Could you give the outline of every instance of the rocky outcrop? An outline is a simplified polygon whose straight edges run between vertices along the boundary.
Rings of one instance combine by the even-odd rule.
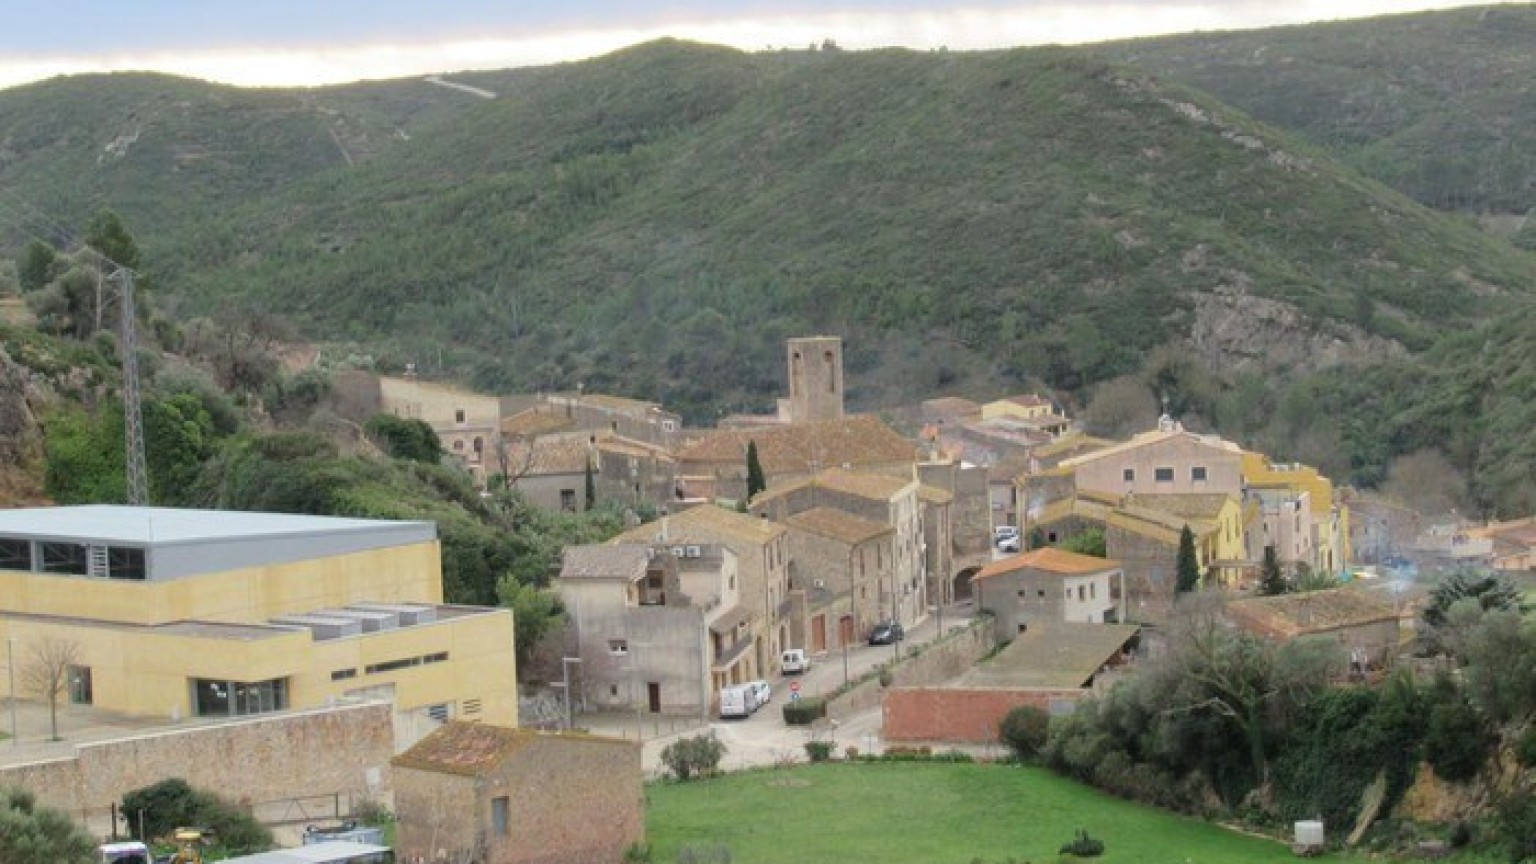
[[[43,436],[37,417],[38,407],[41,403],[41,395],[29,382],[26,372],[14,362],[4,348],[0,348],[0,506],[12,506],[39,501],[42,497],[41,481],[43,458]]]
[[[1290,303],[1252,295],[1238,280],[1193,295],[1194,320],[1190,338],[1194,349],[1208,368],[1263,374],[1281,372],[1292,375],[1339,365],[1405,356],[1407,352],[1400,343],[1373,335],[1351,325],[1336,321],[1317,321]]]

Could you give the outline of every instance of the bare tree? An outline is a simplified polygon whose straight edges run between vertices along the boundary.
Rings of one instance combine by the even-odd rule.
[[[49,703],[51,740],[59,740],[57,714],[58,700],[68,689],[71,668],[78,665],[80,647],[76,641],[48,635],[31,645],[28,655],[21,668],[22,683],[24,691],[45,700]]]

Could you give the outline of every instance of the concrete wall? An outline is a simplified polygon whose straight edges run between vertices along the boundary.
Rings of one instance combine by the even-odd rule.
[[[994,631],[986,618],[975,620],[968,628],[951,635],[941,642],[930,646],[916,657],[905,655],[892,670],[892,687],[929,687],[953,679],[972,667],[996,646]],[[827,702],[827,718],[840,720],[881,705],[884,698],[892,689],[884,688],[876,677]]]
[[[76,576],[0,571],[0,608],[6,611],[147,625],[190,620],[259,624],[279,615],[298,613],[360,601],[441,603],[443,595],[439,544],[436,540],[270,565],[211,572],[164,582],[133,582]]]
[[[1017,707],[1029,705],[1051,713],[1061,713],[1088,692],[1080,689],[1036,690],[941,688],[925,687],[921,688],[896,688],[887,692],[883,712],[883,735],[888,742],[944,742],[978,744],[997,743],[1000,723],[1007,713]]]
[[[477,841],[483,844],[486,864],[620,864],[626,848],[644,839],[644,800],[640,747],[637,743],[586,737],[565,738],[542,734],[496,769],[477,779],[400,767],[396,779],[397,861],[436,861],[442,853],[473,848]],[[506,797],[510,816],[507,836],[497,837],[492,819],[492,799]]]
[[[42,804],[77,814],[88,810],[101,814],[128,792],[169,778],[180,777],[195,787],[206,788],[231,801],[257,803],[337,794],[378,799],[390,793],[390,762],[394,746],[390,705],[378,702],[264,717],[76,746],[75,756],[0,768],[0,785],[19,785],[34,792]]]

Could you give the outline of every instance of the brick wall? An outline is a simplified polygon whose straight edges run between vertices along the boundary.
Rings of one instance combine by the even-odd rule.
[[[987,688],[968,689],[927,687],[905,688],[887,690],[883,708],[883,735],[888,742],[997,743],[1000,720],[1012,709],[1024,705],[1031,705],[1050,712],[1054,701],[1059,709],[1063,702],[1076,703],[1087,691],[1075,689],[1053,690],[1022,690]]]
[[[208,789],[231,801],[253,804],[336,794],[351,798],[387,796],[389,789],[389,764],[394,744],[391,706],[386,703],[370,703],[163,732],[131,738],[77,745],[75,756],[0,768],[0,785],[19,785],[35,792],[40,803],[76,814],[91,813],[93,831],[106,829],[95,820],[127,792],[176,776],[193,786]]]

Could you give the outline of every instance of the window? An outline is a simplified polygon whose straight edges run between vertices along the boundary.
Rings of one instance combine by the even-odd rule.
[[[427,716],[438,723],[446,723],[451,716],[450,707],[447,703],[440,703],[426,707],[426,712]]]
[[[261,682],[249,683],[202,679],[192,679],[193,715],[217,717],[247,715],[285,710],[289,707],[287,679],[280,678]]]
[[[834,353],[829,350],[824,352],[824,360],[827,366],[827,373],[828,377],[827,384],[827,389],[829,393],[836,393],[836,387],[835,364]]]
[[[464,444],[463,440],[454,440],[452,443],[452,449],[457,452],[462,452],[464,449]]]
[[[1174,469],[1171,467],[1159,467],[1154,469],[1154,479],[1156,483],[1172,483],[1174,480]]]
[[[43,572],[76,575],[88,575],[87,564],[86,547],[73,543],[51,543],[45,542],[40,544]]]
[[[492,799],[492,826],[494,835],[500,837],[509,836],[509,797],[497,797]]]
[[[1078,589],[1078,601],[1086,601],[1086,596],[1085,587],[1079,584]]]
[[[461,424],[465,422],[466,414],[464,409],[455,409],[455,422]]]
[[[32,557],[31,542],[27,540],[6,538],[0,540],[0,570],[30,571],[32,567]]]
[[[1089,583],[1089,599],[1096,599],[1096,583]]]
[[[336,681],[354,678],[357,676],[357,669],[355,668],[344,669],[331,672],[331,680]]]
[[[574,489],[562,489],[560,492],[560,503],[562,511],[571,512],[575,512],[576,508],[576,494]]]
[[[1195,483],[1204,483],[1208,480],[1207,473],[1207,468],[1204,466],[1195,466],[1191,468],[1191,480]]]
[[[145,553],[143,549],[122,547],[108,547],[108,578],[141,581],[145,580],[146,576]]]
[[[1122,470],[1124,483],[1135,483],[1135,468],[1126,468]]]
[[[85,705],[93,705],[92,684],[92,677],[90,667],[72,665],[67,668],[69,697],[72,704]]]
[[[608,646],[610,654],[614,656],[622,656],[627,655],[628,651],[627,640],[609,640]]]

